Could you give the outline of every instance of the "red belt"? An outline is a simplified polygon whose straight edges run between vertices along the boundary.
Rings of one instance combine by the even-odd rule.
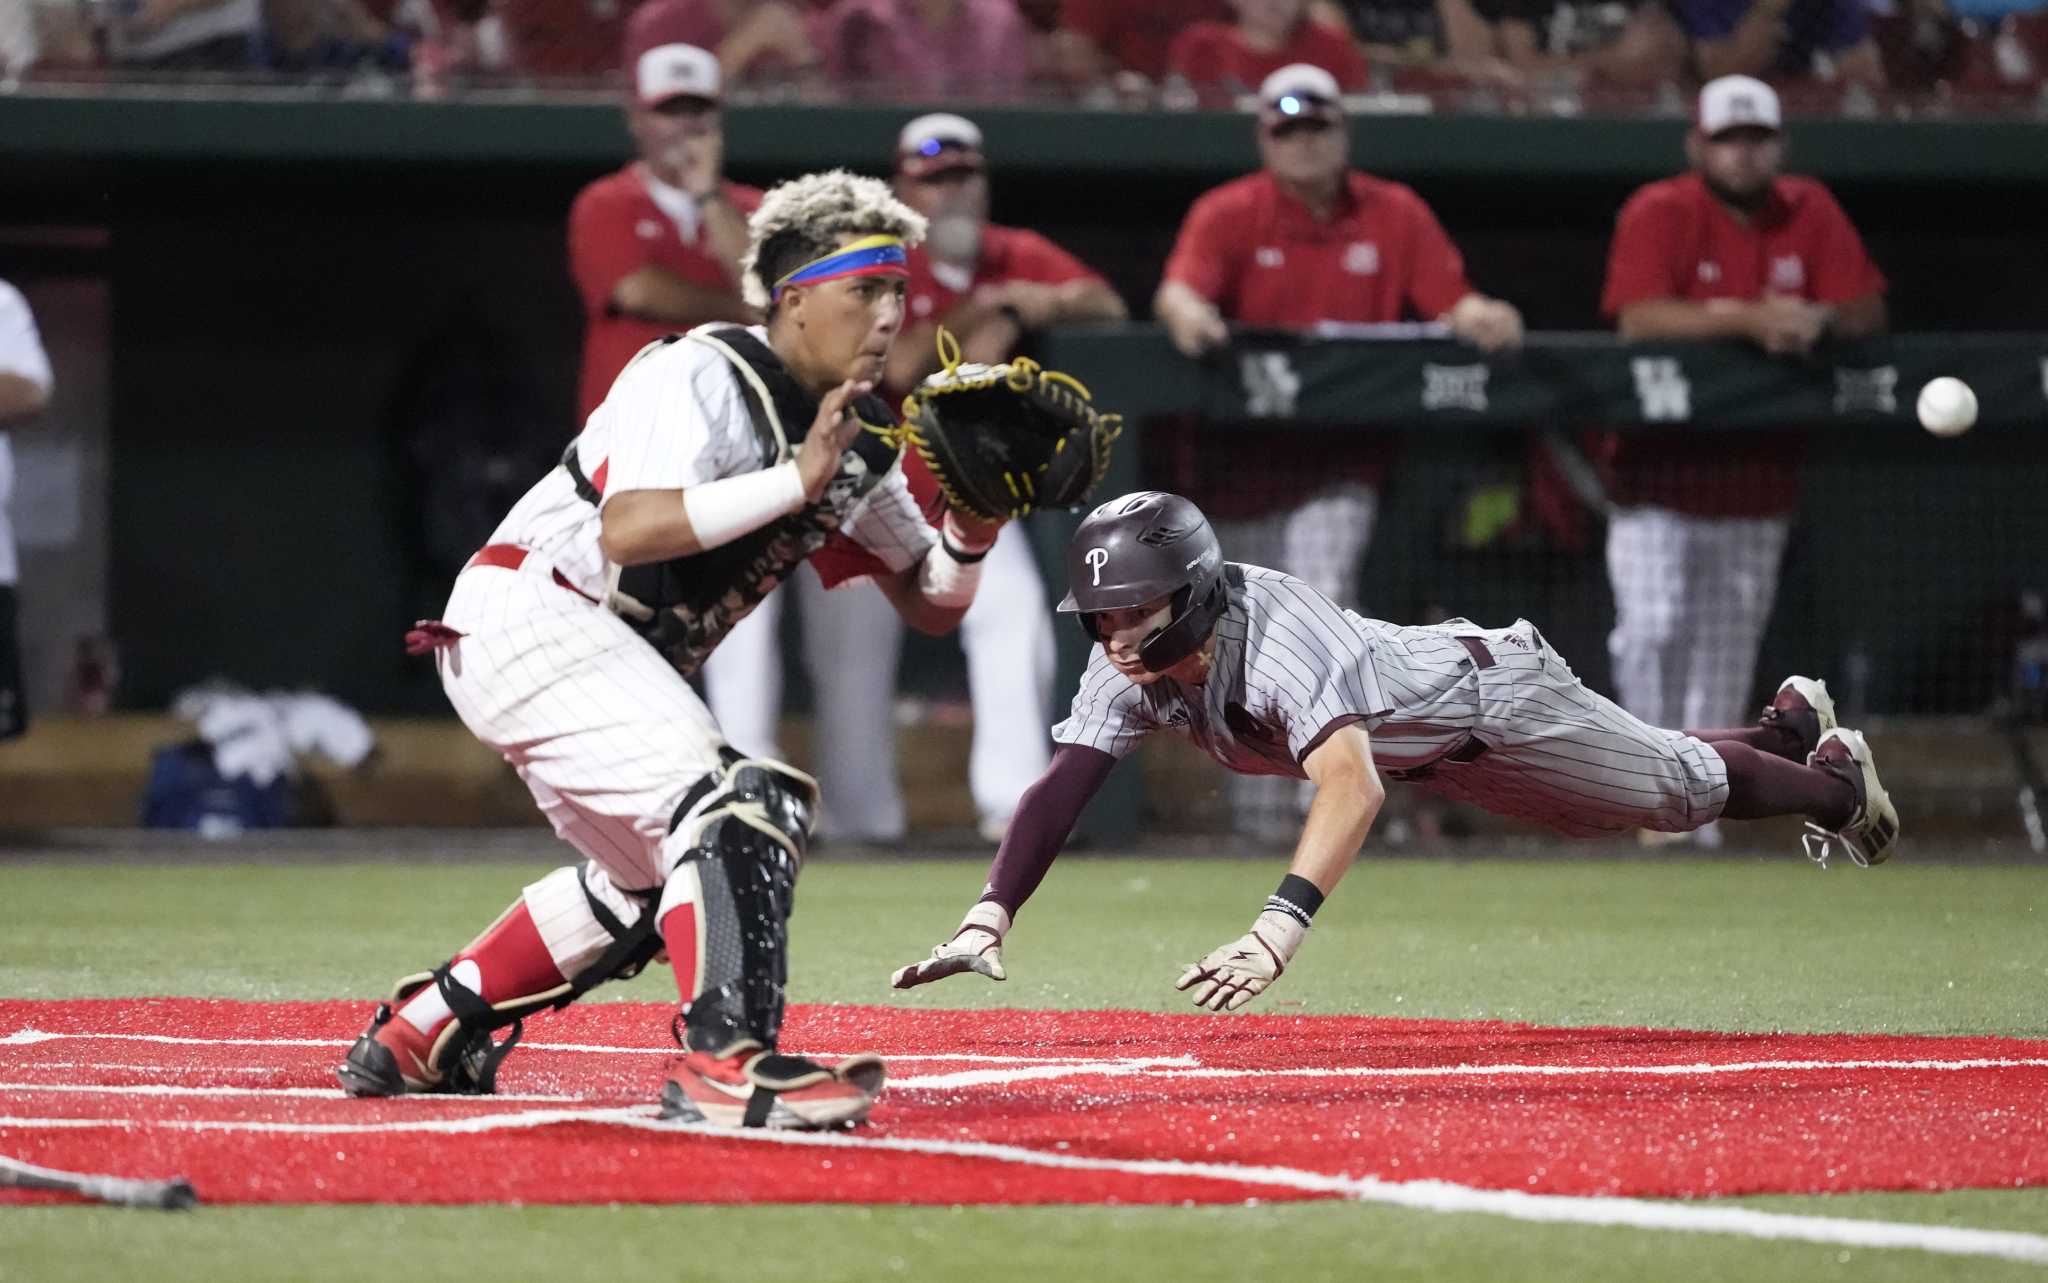
[[[486,566],[515,570],[519,569],[530,555],[530,549],[512,544],[489,544],[480,549],[465,566],[465,570],[478,566]],[[598,599],[576,587],[559,569],[552,569],[551,573],[554,583],[594,604],[600,604]]]

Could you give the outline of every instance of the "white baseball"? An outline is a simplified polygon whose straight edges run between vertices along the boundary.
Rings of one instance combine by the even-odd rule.
[[[1957,378],[1944,376],[1930,380],[1919,393],[1916,409],[1918,418],[1925,429],[1934,435],[1948,437],[1959,435],[1972,427],[1978,415],[1978,402],[1975,394],[1968,384]]]

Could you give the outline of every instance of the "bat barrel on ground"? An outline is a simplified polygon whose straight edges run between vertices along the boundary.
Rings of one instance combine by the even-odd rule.
[[[199,1200],[190,1182],[182,1178],[166,1181],[146,1181],[99,1174],[76,1173],[42,1167],[0,1155],[0,1186],[66,1192],[113,1205],[164,1210],[180,1210],[196,1206]]]

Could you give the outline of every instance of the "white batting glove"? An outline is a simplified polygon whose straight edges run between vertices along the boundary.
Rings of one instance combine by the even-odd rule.
[[[1214,1011],[1238,1010],[1279,978],[1305,938],[1307,928],[1293,916],[1271,908],[1261,913],[1248,933],[1235,942],[1214,950],[1184,971],[1176,983],[1178,990],[1192,990],[1195,1005]]]
[[[892,975],[892,987],[905,989],[966,972],[974,972],[996,981],[1005,981],[1006,975],[1001,956],[1002,940],[1012,924],[1008,911],[994,901],[980,901],[968,912],[954,936],[934,948],[930,958],[898,969]]]

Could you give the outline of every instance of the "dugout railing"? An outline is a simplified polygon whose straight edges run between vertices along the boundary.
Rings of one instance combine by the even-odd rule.
[[[1145,486],[1192,489],[1231,511],[1272,510],[1303,499],[1325,480],[1290,463],[1337,440],[1376,442],[1384,476],[1355,593],[1362,610],[1398,622],[1431,622],[1454,613],[1491,625],[1530,617],[1594,687],[1615,694],[1608,642],[1616,614],[1606,527],[1614,509],[1602,442],[1684,439],[1713,457],[1715,440],[1756,457],[1760,434],[1793,430],[1759,458],[1798,472],[1798,496],[1743,708],[1752,712],[1785,671],[1828,676],[1848,719],[1916,719],[1995,732],[2012,713],[2038,718],[2038,660],[2041,594],[2048,589],[2048,334],[1904,335],[1828,348],[1805,360],[1771,359],[1740,343],[1623,344],[1604,334],[1533,334],[1520,352],[1490,358],[1448,339],[1245,334],[1203,363],[1182,359],[1155,326],[1069,328],[1043,336],[1038,357],[1087,381],[1099,404],[1123,412],[1130,425],[1104,493]],[[1942,439],[1920,429],[1913,408],[1920,387],[1941,374],[1962,378],[1978,392],[1981,418],[1968,434]],[[1086,822],[1101,837],[1125,836],[1146,820],[1142,770],[1124,769]],[[1062,550],[1077,516],[1053,512],[1033,519],[1049,586],[1059,583]],[[1062,626],[1058,704],[1070,696],[1088,648],[1078,630]],[[1982,791],[2002,811],[1991,822],[2012,827],[2011,761],[1999,754]],[[1221,780],[1206,796],[1205,825],[1231,810]],[[1256,451],[1229,448],[1229,434],[1253,437]],[[1722,622],[1710,611],[1691,625],[1711,633]]]

